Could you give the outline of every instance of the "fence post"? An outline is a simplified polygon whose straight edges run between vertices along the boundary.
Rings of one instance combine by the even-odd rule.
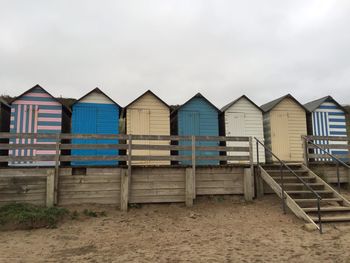
[[[252,201],[254,196],[254,182],[253,178],[254,178],[251,171],[251,168],[245,168],[244,171],[244,175],[243,179],[244,183],[244,197],[246,201]]]
[[[129,189],[129,181],[130,177],[127,170],[125,169],[121,169],[121,190],[120,207],[121,211],[125,211],[125,213],[128,209]]]
[[[197,198],[196,197],[196,165],[196,140],[195,136],[192,136],[192,171],[193,187],[193,199]]]
[[[46,185],[46,205],[47,207],[51,207],[54,206],[55,196],[55,172],[53,169],[49,169],[47,170]]]
[[[128,176],[131,176],[131,172],[132,158],[132,136],[130,133],[128,136],[128,151],[127,155],[128,161]]]
[[[302,136],[303,145],[304,151],[304,163],[308,168],[309,166],[309,160],[308,147],[308,143],[305,137]]]
[[[193,206],[194,192],[194,187],[193,182],[194,184],[193,173],[193,169],[189,168],[186,168],[185,171],[186,171],[185,182],[186,191],[185,192],[185,198],[186,206],[189,207]]]
[[[59,168],[60,150],[60,134],[58,133],[56,138],[55,161],[54,179],[54,204],[57,205],[58,203],[58,194],[59,176]]]
[[[253,138],[251,137],[249,137],[249,151],[250,167],[250,171],[252,176],[254,176],[254,157],[253,142]]]

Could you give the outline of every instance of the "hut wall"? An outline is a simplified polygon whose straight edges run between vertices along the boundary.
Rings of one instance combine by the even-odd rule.
[[[61,133],[62,127],[62,104],[56,101],[53,97],[40,87],[36,87],[29,92],[24,94],[12,103],[11,108],[11,116],[10,133]],[[10,150],[8,155],[17,156],[30,156],[51,155],[55,155],[55,150]],[[51,139],[11,139],[9,143],[27,144],[34,143],[55,143],[55,141]],[[9,165],[32,166],[49,166],[54,165],[54,162],[43,161],[41,162],[21,162],[9,163]]]
[[[306,121],[306,114],[305,110],[301,107],[293,100],[289,98],[286,98],[278,104],[275,108],[270,111],[271,142],[271,147],[273,152],[281,159],[285,161],[294,161],[299,162],[303,161],[303,145],[301,136],[307,134]]]
[[[219,118],[218,111],[212,106],[203,98],[194,98],[179,109],[177,114],[178,126],[178,135],[183,136],[190,135],[219,136]],[[213,141],[205,141],[200,142],[196,142],[198,146],[218,146],[220,143]],[[196,163],[202,165],[207,165],[218,164],[218,160],[201,160]],[[201,151],[196,154],[204,156],[218,155],[218,152],[208,151]],[[190,151],[179,151],[179,155],[190,155]],[[190,145],[192,142],[180,142],[180,145]],[[192,161],[182,161],[181,164],[190,164]]]
[[[140,135],[170,135],[170,111],[168,107],[156,97],[149,93],[147,93],[125,109],[126,110],[126,128],[127,134]],[[134,155],[159,156],[170,156],[170,151],[141,150],[133,150]],[[148,165],[169,165],[171,161],[133,161],[133,164]],[[149,141],[145,140],[143,141],[139,140],[132,143],[137,144],[149,144]],[[169,145],[170,141],[159,141],[158,145]]]
[[[262,141],[264,140],[263,121],[263,115],[261,111],[249,101],[245,98],[241,98],[229,108],[224,112],[225,118],[225,126],[226,136],[249,136],[256,137]],[[265,152],[263,147],[259,147],[259,162],[265,162]],[[246,146],[246,142],[228,142],[227,145],[230,146]],[[256,148],[256,144],[254,140],[253,146],[254,158],[255,163],[257,159]],[[242,153],[238,152],[228,153],[230,155],[242,155]]]
[[[114,103],[102,94],[96,93],[94,92],[73,105],[72,126],[72,133],[77,134],[119,134],[119,106]],[[118,155],[118,150],[95,149],[93,150],[72,150],[72,155],[79,156],[83,156],[114,155]],[[117,165],[118,161],[73,161],[72,165],[100,166],[109,165]],[[119,140],[94,140],[74,139],[72,143],[81,144],[117,144]]]

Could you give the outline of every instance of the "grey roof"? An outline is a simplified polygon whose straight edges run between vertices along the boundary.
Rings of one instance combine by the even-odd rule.
[[[242,95],[242,96],[233,101],[221,108],[221,111],[224,112],[233,105],[237,102],[243,98],[247,99],[248,101],[261,111],[263,111],[260,107],[256,105],[253,101],[249,99],[246,95]]]
[[[290,94],[288,94],[262,105],[260,107],[264,112],[268,112],[270,111],[282,101],[287,98],[289,98],[296,102],[296,103],[306,111],[308,111],[305,107]]]
[[[346,109],[342,106],[335,100],[330,96],[325,96],[325,97],[309,102],[305,104],[304,105],[305,109],[306,107],[308,111],[312,112],[318,108],[322,103],[327,102],[332,102],[336,104],[341,110],[346,111]]]

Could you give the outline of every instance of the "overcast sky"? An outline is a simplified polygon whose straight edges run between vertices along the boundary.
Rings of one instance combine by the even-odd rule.
[[[290,92],[303,103],[330,94],[341,103],[350,105],[350,1],[301,0],[202,1],[186,0],[160,1],[77,1],[29,1],[1,0],[0,19],[0,93],[16,96],[38,83],[54,95],[78,98],[98,86],[123,107],[149,88],[170,104],[180,104],[199,92],[220,107],[245,93],[259,105]]]

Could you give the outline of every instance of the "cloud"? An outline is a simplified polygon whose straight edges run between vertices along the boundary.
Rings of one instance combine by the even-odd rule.
[[[261,104],[290,92],[303,102],[330,94],[343,103],[349,103],[350,57],[348,50],[350,43],[350,3],[346,1],[261,1],[257,0],[243,1],[70,1],[58,1],[5,1],[0,12],[0,73],[1,93],[17,95],[38,83],[57,96],[80,97],[96,86],[101,88],[121,105],[127,104],[147,89],[151,89],[170,104],[181,104],[196,93],[200,91],[219,107],[243,94],[250,96],[256,103]]]

